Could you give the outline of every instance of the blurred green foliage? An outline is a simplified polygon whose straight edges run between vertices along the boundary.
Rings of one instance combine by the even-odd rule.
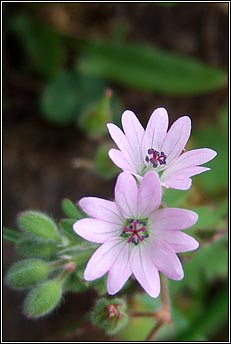
[[[111,42],[93,41],[88,43],[85,49],[83,58],[80,61],[80,69],[87,74],[105,77],[121,84],[135,88],[139,90],[153,91],[159,94],[178,95],[194,95],[201,94],[218,89],[226,84],[227,78],[226,74],[221,70],[210,67],[188,57],[184,57],[146,45],[137,43],[121,43]]]

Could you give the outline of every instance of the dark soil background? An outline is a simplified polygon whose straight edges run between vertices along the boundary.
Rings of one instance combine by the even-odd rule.
[[[16,37],[3,28],[3,224],[10,228],[15,228],[17,213],[27,209],[36,209],[45,211],[58,219],[62,215],[60,202],[63,197],[67,197],[75,201],[85,195],[93,195],[111,199],[115,180],[107,181],[91,170],[73,168],[73,159],[77,158],[92,159],[95,151],[95,141],[89,138],[76,127],[72,126],[56,127],[41,118],[37,101],[37,96],[41,88],[40,82],[35,75],[24,74],[21,68],[21,47]],[[188,56],[194,57],[204,62],[228,70],[228,11],[224,3],[185,3],[172,7],[165,7],[140,3],[73,3],[66,6],[56,3],[35,4],[41,17],[59,30],[65,30],[86,37],[106,37],[118,20],[126,20],[128,27],[128,39],[149,43],[164,49]],[[11,290],[3,284],[3,340],[8,342],[19,341],[97,341],[112,340],[96,329],[75,330],[77,319],[86,317],[94,302],[95,294],[90,291],[85,294],[67,294],[62,304],[53,315],[38,321],[30,321],[21,314],[22,294]],[[140,92],[111,84],[112,89],[118,94],[125,108],[133,109],[139,115],[141,122],[145,125],[152,111],[157,107],[163,105],[168,109],[171,121],[185,113],[191,116],[194,128],[201,121],[213,121],[219,109],[227,100],[227,89],[202,96],[192,97],[165,97],[146,92]],[[14,252],[12,243],[4,242],[3,277],[7,268],[18,258]],[[28,5],[12,2],[5,22],[11,19],[10,16]],[[217,340],[221,341],[228,337],[222,332]]]

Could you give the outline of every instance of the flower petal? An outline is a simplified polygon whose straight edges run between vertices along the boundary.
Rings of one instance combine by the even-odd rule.
[[[200,149],[196,149],[188,151],[180,155],[178,159],[169,168],[169,173],[173,174],[174,172],[181,171],[188,168],[203,164],[213,159],[217,154],[214,150],[207,148],[204,148]]]
[[[164,176],[164,173],[161,177],[162,186],[167,187],[165,188],[170,188],[182,190],[187,190],[191,187],[192,181],[190,178],[181,174],[177,174],[173,176],[168,178],[169,177]]]
[[[83,197],[79,202],[80,207],[82,208],[85,213],[94,218],[97,219],[117,224],[121,224],[122,220],[121,216],[116,206],[115,202],[110,201],[96,197]]]
[[[137,214],[137,206],[138,190],[136,182],[134,177],[128,172],[122,172],[118,177],[115,188],[115,202],[121,213],[124,218],[136,218]]]
[[[123,247],[121,244],[121,250],[114,263],[110,269],[108,274],[107,285],[108,294],[113,295],[116,293],[120,290],[131,275],[132,273],[130,266],[129,258],[130,254],[130,245],[126,242],[125,241]]]
[[[111,223],[96,219],[86,218],[85,219],[81,219],[76,222],[73,226],[74,231],[83,238],[92,242],[98,243],[102,243],[118,234],[120,229],[121,229],[121,225]]]
[[[185,116],[181,117],[173,123],[166,136],[162,146],[161,149],[167,156],[166,162],[168,164],[173,160],[179,156],[185,147],[186,144],[190,135],[191,129],[191,121],[189,117],[188,116]]]
[[[152,297],[158,297],[158,296],[160,292],[160,280],[158,271],[156,267],[151,258],[151,256],[147,251],[145,246],[138,245],[138,246],[133,248],[131,255],[130,262],[132,271],[135,277],[140,284],[148,294]]]
[[[110,158],[116,166],[117,166],[125,171],[132,171],[133,167],[120,150],[114,149],[110,149],[108,153],[108,154]]]
[[[142,148],[144,160],[147,153],[148,149],[154,148],[155,149],[159,151],[160,151],[165,137],[167,132],[168,124],[168,114],[165,108],[157,108],[152,114],[148,122],[143,139]]]
[[[186,229],[190,227],[196,223],[198,219],[198,215],[194,212],[190,210],[177,208],[165,208],[158,210],[150,216],[150,219],[152,224],[153,230],[154,235],[155,231],[170,230],[179,230]]]
[[[206,167],[194,166],[196,167],[191,167],[183,169],[179,169],[179,171],[172,171],[170,167],[168,170],[165,170],[161,177],[161,181],[163,186],[167,188],[172,188],[176,189],[187,190],[191,187],[192,182],[193,181],[189,178],[193,176],[204,172],[209,170],[211,169]]]
[[[199,247],[199,243],[192,237],[182,232],[178,231],[166,230],[162,230],[164,231],[158,231],[157,233],[158,237],[162,239],[170,245],[176,253],[183,252],[191,251],[196,249]]]
[[[179,259],[173,249],[167,243],[160,239],[155,237],[150,244],[150,241],[147,246],[147,249],[150,255],[158,270],[168,277],[175,280],[179,280],[183,278],[184,274],[181,263]]]
[[[148,217],[152,212],[158,208],[159,208],[161,201],[161,186],[160,182],[159,177],[156,172],[152,171],[148,171],[145,175],[142,180],[139,188],[138,197],[138,213],[139,217]]]
[[[124,244],[121,240],[120,238],[113,238],[109,240],[108,240],[97,249],[88,262],[87,266],[84,272],[84,279],[88,281],[94,280],[102,276],[107,272],[108,272],[111,267],[118,256],[121,250],[121,246]]]
[[[107,125],[108,129],[111,136],[114,141],[123,154],[125,158],[129,163],[129,164],[135,171],[139,169],[139,161],[137,161],[136,156],[136,155],[131,147],[126,137],[119,127],[111,123],[110,123],[108,124]]]
[[[141,148],[144,132],[144,130],[138,119],[132,111],[127,110],[123,113],[122,118],[122,125],[127,139],[128,139],[130,146],[133,150],[133,151],[136,155],[136,157],[138,164],[139,164],[141,168],[143,164],[143,156]]]

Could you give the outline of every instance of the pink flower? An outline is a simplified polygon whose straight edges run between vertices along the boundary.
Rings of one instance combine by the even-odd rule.
[[[122,124],[124,133],[115,125],[111,123],[107,125],[112,138],[120,150],[112,149],[108,152],[112,161],[119,167],[125,171],[128,171],[134,175],[140,180],[148,170],[154,170],[160,175],[161,185],[170,188],[186,190],[190,188],[192,182],[190,177],[208,170],[210,168],[198,166],[209,161],[215,157],[217,153],[213,150],[208,148],[197,149],[183,152],[191,132],[191,121],[189,117],[184,116],[175,121],[168,132],[168,112],[163,108],[159,108],[154,111],[149,120],[145,131],[133,112],[128,110],[123,113],[122,118]]]
[[[193,225],[198,219],[197,214],[189,210],[174,208],[165,208],[159,209],[161,201],[161,185],[157,175],[154,171],[150,171],[145,174],[138,188],[134,177],[128,172],[124,172],[119,175],[115,188],[115,202],[93,197],[82,198],[79,203],[81,207],[91,218],[85,218],[78,221],[74,224],[74,231],[83,238],[93,242],[102,244],[91,257],[84,272],[84,278],[88,281],[95,280],[108,272],[107,285],[108,293],[113,295],[121,289],[129,277],[133,274],[145,291],[152,297],[158,297],[160,290],[159,270],[170,279],[179,280],[183,278],[183,269],[176,253],[190,251],[198,248],[198,243],[195,239],[180,231]]]

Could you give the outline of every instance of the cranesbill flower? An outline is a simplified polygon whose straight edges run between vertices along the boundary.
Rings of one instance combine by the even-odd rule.
[[[168,112],[163,108],[159,108],[154,111],[149,120],[145,131],[133,112],[128,110],[123,113],[122,118],[122,124],[124,133],[115,125],[111,123],[108,124],[109,133],[119,149],[110,149],[109,154],[110,158],[117,166],[125,171],[129,171],[140,180],[144,176],[147,171],[153,170],[159,174],[161,182],[163,187],[186,190],[190,188],[192,182],[190,177],[208,170],[210,168],[198,166],[209,161],[215,157],[217,153],[213,149],[206,148],[190,150],[185,152],[185,146],[190,135],[191,127],[191,119],[187,116],[181,117],[173,123],[168,132]]]
[[[145,175],[138,188],[134,177],[128,172],[124,172],[119,175],[115,188],[115,202],[93,197],[82,198],[79,202],[81,208],[92,218],[85,218],[78,221],[74,224],[74,231],[83,238],[89,241],[102,244],[95,252],[89,260],[84,273],[84,278],[88,281],[95,280],[108,272],[107,285],[108,293],[113,295],[120,290],[132,274],[148,294],[153,297],[158,297],[160,290],[159,270],[170,279],[179,280],[183,278],[183,272],[181,263],[176,253],[194,250],[198,247],[198,243],[195,239],[181,231],[191,226],[197,221],[198,217],[193,211],[176,208],[160,208],[161,198],[161,185],[157,174],[153,171],[149,171]]]

